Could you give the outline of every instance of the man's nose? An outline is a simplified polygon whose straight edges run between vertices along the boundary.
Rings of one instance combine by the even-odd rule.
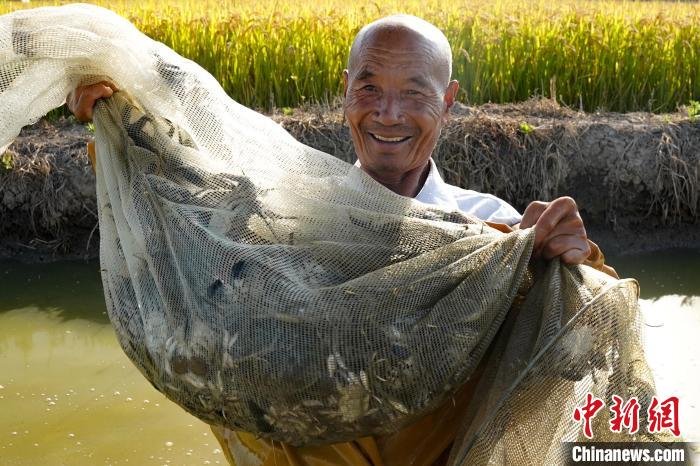
[[[399,124],[403,122],[403,112],[401,106],[400,96],[393,93],[385,93],[380,99],[378,108],[375,117],[375,121],[385,126],[389,126]]]

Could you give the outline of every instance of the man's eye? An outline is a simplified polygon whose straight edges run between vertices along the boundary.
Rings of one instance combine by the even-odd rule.
[[[362,87],[361,90],[370,91],[375,91],[376,89],[377,88],[373,85],[366,85]]]
[[[420,95],[421,93],[421,92],[417,90],[412,90],[412,89],[405,92],[409,95]]]

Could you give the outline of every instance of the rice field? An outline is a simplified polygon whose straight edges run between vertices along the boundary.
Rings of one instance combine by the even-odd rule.
[[[395,0],[346,3],[338,0],[323,0],[302,3],[290,0],[126,0],[116,1],[92,0],[130,19],[140,30],[208,69],[235,100],[257,109],[293,107],[311,103],[332,103],[342,92],[341,75],[354,34],[368,21],[397,12],[416,14],[438,25],[446,34],[454,50],[453,77],[461,83],[460,101],[471,104],[517,102],[536,96],[553,97],[566,106],[588,110],[669,112],[700,98],[700,6],[695,3],[594,1],[529,2],[521,0],[469,0],[458,2],[443,0]],[[19,8],[65,3],[52,1],[10,2],[0,2],[0,14]]]

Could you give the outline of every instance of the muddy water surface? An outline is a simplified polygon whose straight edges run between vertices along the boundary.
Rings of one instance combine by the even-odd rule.
[[[66,262],[57,264],[28,266],[10,263],[0,263],[0,465],[182,465],[227,464],[208,426],[175,405],[153,388],[131,363],[120,348],[106,314],[97,262]]]
[[[679,400],[679,423],[682,436],[687,440],[696,442],[694,449],[695,464],[700,464],[700,250],[670,250],[649,254],[607,258],[622,277],[634,277],[640,282],[641,296],[640,304],[645,321],[645,350],[648,362],[654,374],[659,397],[677,396]]]

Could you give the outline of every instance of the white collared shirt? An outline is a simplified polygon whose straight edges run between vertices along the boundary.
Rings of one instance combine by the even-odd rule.
[[[440,175],[432,158],[429,160],[430,169],[427,179],[415,199],[426,204],[437,206],[446,210],[458,210],[476,217],[482,220],[487,221],[506,224],[511,226],[520,222],[523,217],[510,204],[491,194],[480,193],[472,190],[467,190],[445,183]],[[360,167],[359,159],[354,165]]]

